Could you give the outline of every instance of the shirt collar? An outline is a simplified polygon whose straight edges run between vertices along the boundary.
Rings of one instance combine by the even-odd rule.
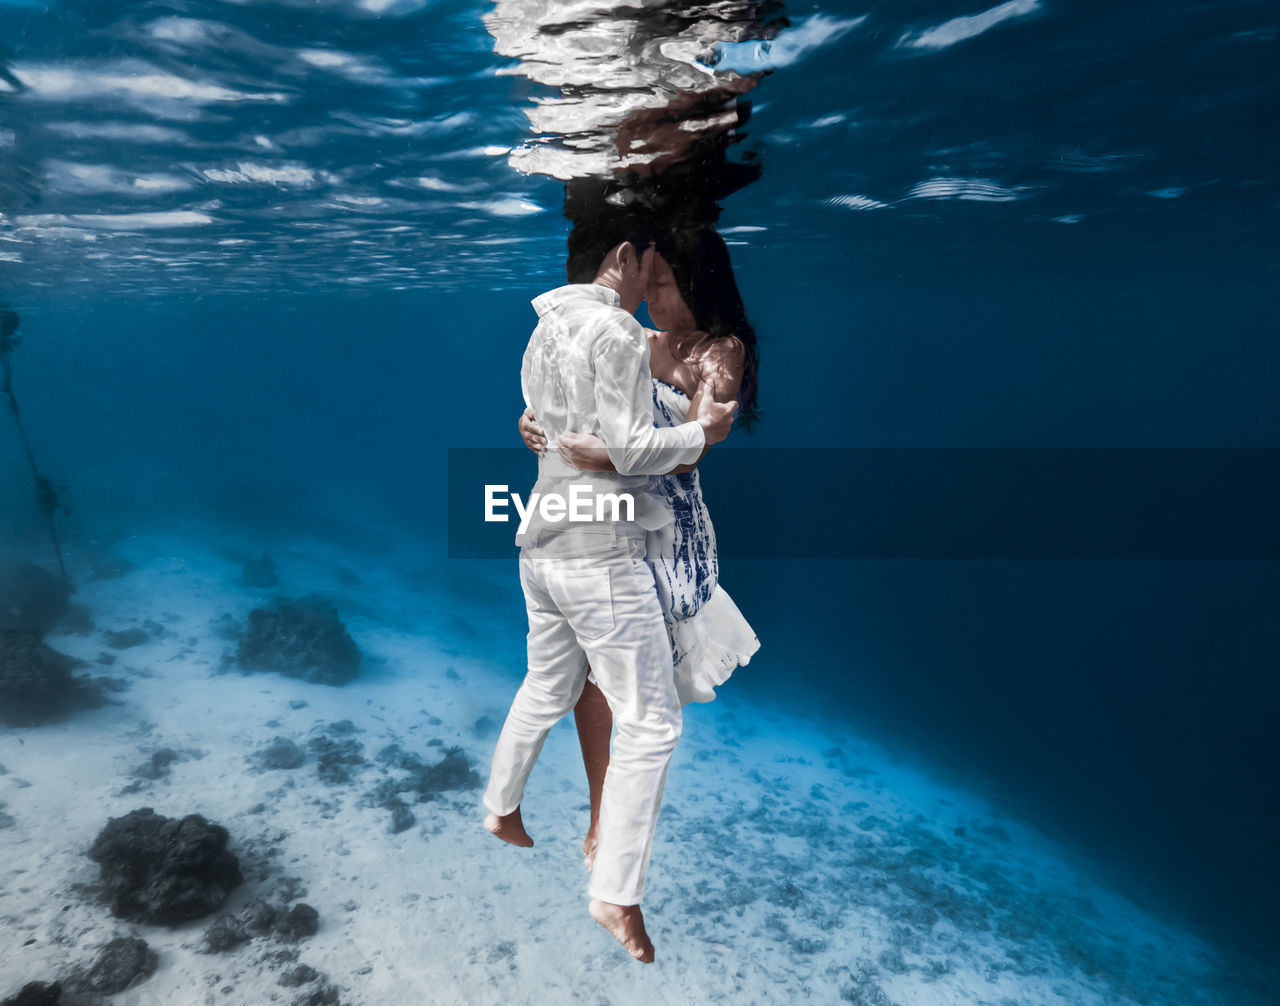
[[[570,284],[551,290],[533,299],[532,304],[538,314],[542,315],[566,302],[583,298],[588,298],[613,307],[621,307],[620,295],[614,289],[595,283],[587,284]]]

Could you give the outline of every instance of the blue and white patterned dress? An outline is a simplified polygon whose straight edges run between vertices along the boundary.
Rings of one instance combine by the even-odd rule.
[[[718,581],[718,561],[714,528],[702,496],[698,471],[653,477],[653,486],[669,501],[675,518],[672,524],[648,535],[646,559],[652,571],[672,647],[677,690],[682,704],[713,701],[716,687],[725,681],[737,666],[747,664],[760,645],[754,631]],[[691,399],[674,386],[653,378],[655,426],[675,427],[685,422]]]

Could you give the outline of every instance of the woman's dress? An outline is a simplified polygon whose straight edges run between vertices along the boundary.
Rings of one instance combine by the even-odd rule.
[[[672,649],[676,683],[681,703],[713,701],[716,687],[725,681],[737,666],[747,664],[760,645],[754,631],[718,581],[718,563],[715,534],[700,488],[699,474],[696,469],[687,473],[653,476],[654,485],[672,506],[674,522],[657,532],[649,532],[646,559],[653,573]],[[685,423],[691,399],[674,386],[653,378],[654,424],[663,428]]]

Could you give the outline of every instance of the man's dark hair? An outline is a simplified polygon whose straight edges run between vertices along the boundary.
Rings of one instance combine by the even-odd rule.
[[[629,241],[640,255],[655,242],[655,229],[648,212],[616,204],[608,182],[595,179],[575,179],[566,186],[564,214],[574,224],[568,239],[568,256],[566,266],[567,281],[571,283],[590,283],[595,277],[605,256],[621,243]]]

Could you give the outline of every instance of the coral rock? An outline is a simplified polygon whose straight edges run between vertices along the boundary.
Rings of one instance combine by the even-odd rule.
[[[25,726],[44,722],[69,712],[76,704],[71,668],[78,665],[78,661],[47,646],[34,633],[4,629],[0,634],[0,721],[12,726]]]
[[[247,670],[274,671],[314,683],[341,685],[357,677],[360,669],[361,653],[333,608],[320,599],[305,599],[297,601],[280,601],[270,606],[252,610],[249,615],[247,628],[236,653],[236,661]]]
[[[278,920],[276,927],[276,933],[282,939],[292,941],[315,935],[319,928],[318,913],[313,907],[304,903],[296,904]]]
[[[0,564],[0,631],[21,631],[41,637],[50,631],[68,609],[70,590],[57,575],[33,563],[11,564]]]
[[[154,973],[158,960],[156,953],[142,939],[123,937],[112,940],[106,944],[96,962],[83,981],[84,987],[104,995],[113,995],[137,985]]]
[[[150,808],[144,808],[110,820],[87,854],[100,865],[103,882],[115,916],[153,924],[175,924],[206,916],[220,908],[231,890],[243,881],[237,858],[227,850],[228,832],[221,826],[207,822],[201,815],[190,815],[180,820],[159,816]]]
[[[0,1006],[58,1006],[61,994],[61,985],[57,982],[50,983],[32,982],[23,986],[17,994],[3,1001]]]

